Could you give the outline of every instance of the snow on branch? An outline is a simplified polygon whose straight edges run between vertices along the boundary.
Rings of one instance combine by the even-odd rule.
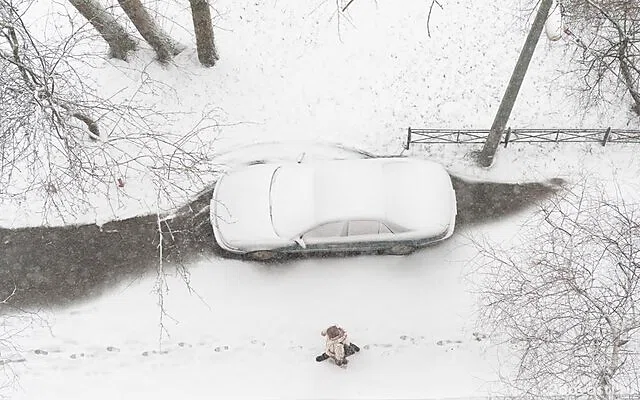
[[[637,306],[640,294],[640,204],[632,203],[586,186],[574,188],[544,204],[532,220],[525,226],[517,244],[505,248],[485,240],[475,240],[479,255],[475,261],[481,304],[481,320],[515,352],[518,360],[506,383],[519,394],[540,395],[581,395],[604,399],[620,394],[637,393],[640,335],[640,310]]]
[[[125,95],[120,93],[130,89],[124,88],[107,98],[101,96],[90,74],[93,61],[105,59],[102,50],[92,54],[87,42],[97,38],[89,22],[79,27],[71,23],[71,33],[39,39],[38,32],[29,31],[29,21],[23,21],[24,11],[31,3],[26,0],[0,0],[0,85],[3,89],[0,94],[0,195],[15,197],[35,193],[44,200],[44,214],[56,213],[63,217],[76,214],[91,207],[96,195],[112,200],[126,194],[123,183],[127,175],[146,176],[164,180],[166,199],[175,200],[179,194],[184,199],[195,189],[205,186],[215,170],[213,144],[218,125],[216,118],[220,110],[205,104],[200,114],[169,112],[142,103],[136,95],[145,91],[172,91],[166,85],[146,75],[139,88],[133,88]],[[181,121],[180,127],[189,125],[184,121],[187,117],[196,123],[189,129],[176,128],[176,121]]]
[[[633,0],[599,1],[590,0],[564,0],[561,5],[563,23],[569,46],[574,48],[573,59],[575,66],[573,71],[580,80],[575,86],[583,96],[584,104],[591,105],[603,102],[619,102],[629,96],[632,101],[631,110],[640,116],[640,2]]]

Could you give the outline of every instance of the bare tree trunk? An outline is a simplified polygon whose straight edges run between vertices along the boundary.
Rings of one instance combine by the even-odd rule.
[[[189,0],[191,8],[197,47],[198,58],[201,64],[207,67],[212,67],[219,58],[216,49],[214,39],[213,29],[211,19],[211,15],[208,0]]]
[[[614,385],[613,378],[616,374],[617,371],[620,366],[620,330],[612,328],[613,344],[610,358],[611,360],[608,367],[600,373],[599,386],[596,393],[596,399],[601,400],[609,400],[614,399]]]
[[[128,52],[135,50],[137,46],[135,40],[117,20],[110,14],[95,0],[68,0],[78,11],[83,17],[87,19],[109,45],[109,56],[126,61]]]
[[[624,83],[634,102],[635,103],[632,109],[637,115],[640,115],[640,94],[635,86],[639,83],[633,81],[630,64],[626,53],[627,45],[626,39],[623,39],[623,43],[620,47],[619,54],[620,69],[621,73]]]
[[[140,0],[118,0],[121,7],[133,23],[137,30],[142,36],[152,47],[155,51],[160,62],[166,62],[172,59],[173,56],[178,54],[182,51],[182,47],[171,39],[151,17],[143,5]]]

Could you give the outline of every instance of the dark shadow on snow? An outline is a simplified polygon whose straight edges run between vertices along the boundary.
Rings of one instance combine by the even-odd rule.
[[[483,223],[496,221],[524,210],[550,197],[559,191],[565,184],[564,180],[557,178],[551,179],[545,182],[535,182],[511,184],[512,183],[478,182],[467,181],[452,175],[452,181],[456,194],[458,213],[456,223],[456,230]]]
[[[150,273],[156,268],[159,257],[158,247],[159,239],[157,215],[149,215],[106,223],[102,227],[87,225],[60,227],[39,227],[7,230],[0,228],[0,302],[16,289],[15,293],[4,306],[0,306],[0,312],[10,312],[11,308],[58,307],[99,296],[106,289],[122,282],[130,282]],[[477,224],[494,221],[521,211],[557,192],[563,183],[560,179],[542,183],[511,184],[467,181],[453,176],[458,202],[457,230]],[[242,260],[246,257],[223,253],[215,243],[209,217],[209,203],[212,192],[211,187],[201,193],[194,201],[178,210],[174,216],[162,224],[165,261],[175,266],[206,256],[220,256]],[[288,256],[263,264],[276,265],[309,256]]]
[[[52,307],[63,306],[100,295],[106,289],[124,281],[133,281],[153,271],[159,259],[159,245],[158,219],[156,215],[147,215],[107,223],[100,227],[93,224],[61,227],[38,227],[7,230],[0,228],[0,302],[17,289],[8,304],[17,307]],[[193,260],[199,254],[212,253],[213,234],[209,220],[208,208],[212,188],[200,194],[194,201],[176,212],[176,216],[162,223],[164,260],[175,265]]]

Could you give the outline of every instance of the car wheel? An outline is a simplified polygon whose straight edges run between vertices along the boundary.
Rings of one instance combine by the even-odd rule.
[[[249,253],[249,257],[255,260],[260,261],[268,261],[273,259],[277,255],[273,252],[264,250],[265,251],[257,251]]]
[[[386,251],[387,254],[396,255],[406,255],[410,254],[415,251],[416,248],[414,246],[403,244],[399,244],[393,246]]]

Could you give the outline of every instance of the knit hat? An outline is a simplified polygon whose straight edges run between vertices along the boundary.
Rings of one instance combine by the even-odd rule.
[[[326,333],[330,339],[333,339],[338,337],[342,335],[344,332],[343,330],[335,325],[333,325],[328,328],[327,327]]]

